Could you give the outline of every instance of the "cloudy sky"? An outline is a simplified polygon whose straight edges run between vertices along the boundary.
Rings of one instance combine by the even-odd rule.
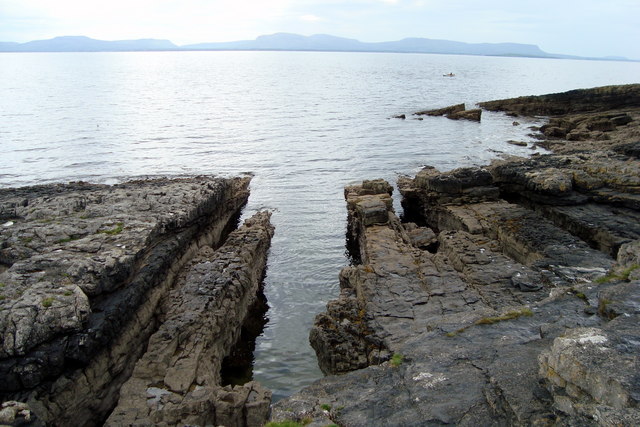
[[[309,35],[321,33],[352,38],[368,42],[397,40],[407,37],[420,37],[471,42],[512,42],[536,44],[547,52],[591,56],[623,56],[640,60],[640,0],[356,0],[45,0],[0,0],[0,41],[22,42],[64,35],[82,35],[105,40],[148,38],[168,39],[179,45],[194,43],[253,39],[260,35],[278,32],[288,32]]]

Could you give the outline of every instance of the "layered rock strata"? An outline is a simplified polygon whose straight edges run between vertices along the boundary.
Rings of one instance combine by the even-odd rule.
[[[638,98],[640,94],[640,84],[635,84],[608,86],[586,89],[578,89],[566,92],[535,96],[529,96],[484,102],[478,103],[481,108],[491,111],[504,111],[511,114],[551,116],[558,116],[588,112],[609,112],[615,110],[629,108],[638,108]]]
[[[640,423],[640,340],[638,290],[640,286],[640,240],[638,162],[632,148],[640,117],[637,104],[617,110],[635,86],[568,95],[600,98],[597,114],[616,108],[612,115],[626,114],[632,120],[615,126],[604,138],[594,129],[585,143],[558,139],[559,152],[530,158],[502,160],[484,168],[466,168],[443,173],[428,167],[411,179],[399,179],[405,222],[398,220],[391,207],[388,183],[371,181],[346,189],[350,236],[359,264],[344,268],[340,275],[341,294],[317,318],[309,337],[328,376],[274,407],[273,420],[310,420],[320,426],[329,423],[352,426],[497,425],[635,425]],[[564,95],[558,110],[566,111]],[[545,104],[545,111],[554,111],[553,106]],[[571,123],[572,115],[561,118]],[[622,101],[613,95],[618,89]]]
[[[151,337],[145,353],[137,363],[131,377],[122,387],[118,404],[105,424],[109,426],[134,425],[186,425],[262,426],[267,418],[272,393],[253,382],[232,388],[219,386],[222,361],[239,337],[240,331],[249,309],[254,303],[261,283],[273,229],[269,222],[269,213],[259,213],[245,222],[244,226],[230,234],[224,245],[215,251],[206,247],[194,258],[179,276],[175,288],[171,290],[163,304],[162,324]]]
[[[199,177],[186,179],[137,181],[112,186],[77,183],[0,190],[0,262],[3,266],[0,276],[0,328],[3,340],[0,358],[1,393],[4,400],[13,399],[26,403],[41,422],[58,425],[85,425],[100,424],[117,402],[120,387],[130,376],[136,362],[146,350],[148,340],[162,320],[158,310],[183,266],[203,248],[219,246],[247,199],[250,178],[226,179]]]

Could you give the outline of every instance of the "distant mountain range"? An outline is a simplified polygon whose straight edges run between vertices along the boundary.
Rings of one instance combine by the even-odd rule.
[[[45,40],[37,40],[24,43],[0,42],[0,52],[91,52],[114,51],[143,51],[176,50],[180,48],[168,40],[147,39],[133,40],[109,41],[97,40],[82,36],[63,36]]]
[[[270,35],[264,35],[252,40],[228,42],[194,44],[178,46],[168,40],[148,39],[112,41],[97,40],[82,36],[66,36],[45,40],[32,41],[24,43],[0,42],[0,52],[111,52],[134,51],[185,51],[208,50],[250,50],[366,52],[432,53],[446,54],[534,57],[545,58],[591,59],[610,60],[628,60],[622,57],[589,58],[567,55],[546,53],[536,45],[512,43],[468,43],[453,41],[422,38],[408,38],[396,41],[369,43],[351,39],[322,34],[309,36],[285,33],[278,33]]]

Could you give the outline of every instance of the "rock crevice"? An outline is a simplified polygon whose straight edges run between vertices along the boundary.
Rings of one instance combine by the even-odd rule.
[[[257,425],[256,420],[266,420],[269,409],[271,393],[256,383],[249,383],[243,386],[224,388],[220,386],[220,372],[222,361],[239,337],[241,326],[256,298],[261,281],[273,228],[269,223],[269,213],[260,213],[246,221],[243,227],[231,233],[224,245],[215,251],[205,247],[184,270],[164,301],[163,322],[150,339],[145,353],[137,363],[131,377],[124,385],[120,393],[119,403],[105,425],[167,424],[214,425],[242,426]]]
[[[146,351],[148,340],[164,320],[162,307],[185,265],[202,251],[210,251],[220,246],[235,223],[248,197],[249,178],[228,179],[198,177],[194,178],[134,181],[112,186],[77,183],[0,190],[0,216],[5,221],[0,231],[0,258],[7,269],[0,273],[1,293],[0,327],[3,338],[0,354],[1,392],[3,398],[25,402],[40,422],[55,425],[92,425],[102,423],[117,402],[120,388],[130,376],[137,361]]]

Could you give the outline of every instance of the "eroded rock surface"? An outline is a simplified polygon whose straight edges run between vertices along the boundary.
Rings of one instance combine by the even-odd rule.
[[[598,114],[615,109],[614,117],[625,115],[602,139],[603,126],[593,126],[585,142],[562,140],[557,153],[522,159],[502,160],[484,168],[468,168],[445,172],[427,167],[412,179],[399,179],[406,223],[402,223],[392,211],[389,193],[381,183],[374,192],[359,185],[345,190],[349,217],[348,232],[360,264],[344,268],[340,275],[341,294],[316,319],[310,338],[323,371],[330,375],[274,406],[273,420],[311,419],[315,424],[413,426],[436,425],[637,425],[640,421],[640,336],[638,304],[640,240],[638,165],[631,142],[638,134],[638,100],[635,86],[559,95],[558,100],[514,100],[517,112],[532,112],[527,103],[540,102],[535,111]]]
[[[159,310],[182,267],[200,251],[219,246],[247,199],[249,178],[229,179],[198,177],[185,179],[137,181],[112,186],[77,183],[0,190],[0,262],[3,266],[0,276],[0,328],[3,340],[0,350],[0,391],[4,400],[11,399],[26,403],[41,422],[58,425],[85,425],[100,424],[117,402],[120,387],[130,376],[136,361],[145,351],[148,339],[160,324]]]
[[[239,337],[242,324],[255,300],[261,283],[273,229],[269,222],[270,213],[258,213],[245,222],[244,226],[230,234],[224,245],[215,251],[207,247],[201,250],[185,269],[163,303],[162,325],[150,338],[146,352],[137,363],[131,377],[122,387],[118,404],[105,424],[109,426],[134,425],[186,425],[261,426],[267,418],[271,401],[271,392],[252,382],[242,386],[220,387],[220,372],[222,361]]]

